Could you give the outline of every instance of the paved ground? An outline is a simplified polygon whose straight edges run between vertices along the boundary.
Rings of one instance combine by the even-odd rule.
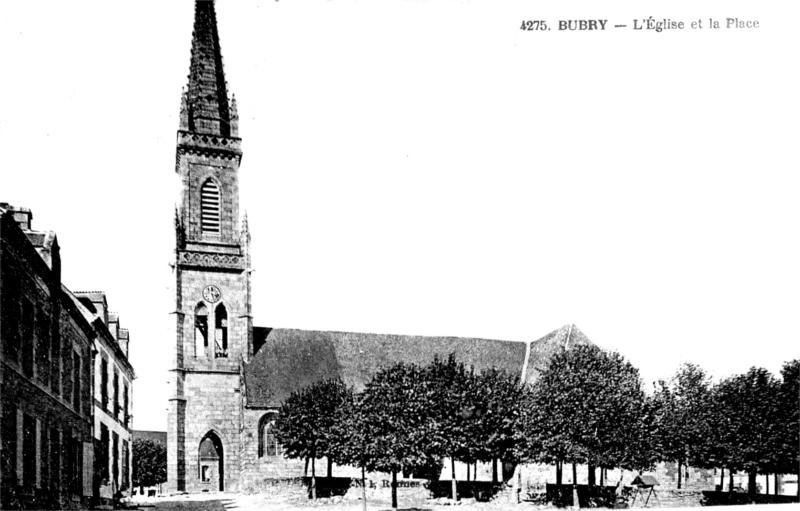
[[[320,499],[315,502],[304,498],[281,496],[223,494],[206,495],[187,495],[151,498],[135,501],[141,511],[167,511],[289,511],[363,511],[363,503],[357,499]],[[453,507],[435,505],[422,499],[411,499],[399,500],[399,509],[405,511],[443,511]],[[368,502],[367,511],[378,511],[391,510],[390,500],[376,499]],[[462,505],[462,509],[471,507],[474,511],[506,509],[508,505],[487,504]],[[532,506],[523,506],[529,511]]]
[[[218,494],[210,495],[203,495],[199,495],[151,498],[135,501],[134,503],[138,505],[140,510],[165,511],[218,511],[237,510],[238,508],[235,503],[235,495]]]
[[[312,501],[303,496],[279,495],[243,495],[219,493],[150,498],[135,501],[141,511],[325,511],[363,511],[363,502],[357,498],[337,498]],[[457,509],[461,511],[498,511],[503,510],[526,511],[536,511],[540,509],[556,509],[551,506],[537,506],[530,502],[513,505],[505,499],[500,498],[491,502],[479,503],[469,500],[461,501]],[[406,494],[399,496],[399,509],[403,511],[454,511],[454,507],[438,502],[428,500],[424,497]],[[667,498],[665,494],[659,501],[651,501],[648,507],[657,508],[687,508],[699,505],[695,498],[688,500]],[[368,497],[367,511],[391,511],[391,502],[387,497]],[[637,502],[634,508],[641,508],[644,502]]]

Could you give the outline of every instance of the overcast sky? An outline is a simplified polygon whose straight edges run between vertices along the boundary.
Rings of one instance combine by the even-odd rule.
[[[530,341],[573,322],[597,345],[621,352],[639,368],[646,383],[671,375],[682,361],[694,361],[719,378],[759,365],[777,373],[784,361],[797,357],[800,275],[798,123],[797,22],[773,2],[613,2],[571,2],[385,1],[217,1],[217,13],[227,81],[238,102],[244,153],[240,174],[242,211],[247,210],[253,235],[253,298],[256,325],[305,329],[461,336]],[[131,358],[138,376],[134,386],[135,428],[166,430],[167,379],[175,342],[167,333],[174,299],[168,293],[174,236],[173,214],[179,191],[174,166],[180,95],[188,74],[193,13],[192,0],[117,2],[3,0],[0,10],[0,146],[2,201],[33,209],[35,229],[56,230],[62,249],[64,283],[73,290],[103,290],[131,334]],[[660,32],[610,28],[649,16],[691,22],[702,18],[704,29]],[[609,19],[605,32],[558,32],[558,19]],[[708,17],[760,21],[760,29],[707,29]],[[554,29],[548,32],[520,31],[522,19],[546,19]]]

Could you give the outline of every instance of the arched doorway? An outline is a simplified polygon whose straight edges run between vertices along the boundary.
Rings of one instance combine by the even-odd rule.
[[[203,490],[212,491],[224,491],[224,460],[222,443],[218,436],[213,432],[208,432],[200,443],[199,450],[199,477]]]

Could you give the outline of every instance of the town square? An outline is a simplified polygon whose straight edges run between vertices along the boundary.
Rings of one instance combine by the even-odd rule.
[[[795,77],[784,64],[798,36],[778,7],[741,8],[724,29],[683,30],[698,14],[686,5],[657,18],[676,30],[640,31],[630,5],[609,13],[567,13],[550,1],[534,17],[523,3],[392,1],[379,8],[353,0],[299,1],[44,2],[41,8],[13,0],[0,9],[0,65],[9,71],[0,103],[0,161],[4,161],[0,202],[0,495],[1,509],[330,510],[485,508],[624,508],[797,503],[800,495],[800,361],[796,347],[798,269],[796,156],[789,127],[799,112]]]

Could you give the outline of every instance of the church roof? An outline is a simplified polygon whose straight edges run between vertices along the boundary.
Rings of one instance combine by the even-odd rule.
[[[427,364],[437,356],[445,358],[452,354],[459,360],[479,371],[493,367],[521,376],[526,368],[525,381],[532,381],[538,374],[537,368],[546,367],[546,359],[568,342],[583,343],[590,342],[576,327],[569,325],[531,343],[520,342],[472,338],[419,336],[278,329],[269,329],[261,347],[244,370],[247,406],[257,408],[277,408],[291,393],[324,379],[339,379],[359,392],[378,370],[398,362]]]
[[[528,383],[532,383],[538,378],[539,374],[547,368],[550,358],[560,350],[567,349],[572,346],[579,344],[592,344],[586,335],[573,324],[569,324],[551,332],[538,340],[531,343],[531,347],[525,379]]]

